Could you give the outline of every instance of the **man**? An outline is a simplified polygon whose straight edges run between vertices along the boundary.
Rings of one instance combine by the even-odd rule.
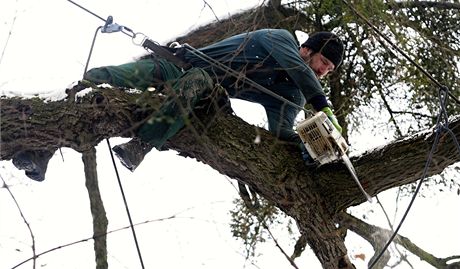
[[[132,87],[144,90],[149,87],[174,89],[168,92],[173,95],[189,87],[183,87],[190,76],[205,84],[209,76],[227,90],[230,97],[237,98],[261,104],[265,108],[268,120],[269,130],[282,140],[303,144],[293,129],[294,121],[303,106],[308,102],[317,111],[324,111],[340,132],[341,128],[333,114],[318,80],[337,68],[341,63],[344,49],[341,41],[336,35],[329,32],[319,32],[314,34],[299,48],[295,38],[287,30],[277,29],[263,29],[252,32],[240,34],[199,49],[203,53],[251,79],[281,98],[260,91],[251,87],[244,78],[232,76],[197,55],[194,51],[187,50],[181,59],[195,67],[185,72],[175,64],[157,57],[147,57],[135,62],[117,66],[95,68],[86,73],[84,79],[96,83],[106,83],[122,87]],[[184,126],[184,115],[180,114],[179,108],[173,103],[175,99],[170,96],[159,114],[152,117],[158,119],[165,115],[170,119],[163,121],[148,121],[139,128],[136,139],[113,148],[124,165],[133,172],[153,146],[160,150],[164,143]],[[191,104],[190,110],[205,93],[201,92],[193,92],[194,100],[181,100],[180,102]],[[293,106],[283,101],[282,97],[298,105]],[[21,154],[22,162],[27,164],[27,160]],[[22,167],[29,168],[33,165],[23,165]]]
[[[316,111],[327,110],[328,116],[332,117],[326,98],[318,79],[327,75],[341,64],[343,52],[343,44],[337,36],[328,32],[320,32],[312,35],[299,49],[296,40],[288,31],[279,29],[265,29],[246,33],[234,36],[201,49],[200,51],[237,71],[241,71],[249,78],[276,94],[302,107],[307,103],[311,104]],[[299,112],[299,108],[291,106],[280,100],[254,89],[245,86],[245,82],[229,76],[225,73],[188,52],[185,57],[193,66],[201,67],[210,74],[217,74],[215,78],[229,93],[231,97],[250,101],[261,104],[266,110],[269,123],[269,130],[285,141],[301,141],[293,129],[294,120]],[[340,129],[336,119],[332,119],[336,126]]]

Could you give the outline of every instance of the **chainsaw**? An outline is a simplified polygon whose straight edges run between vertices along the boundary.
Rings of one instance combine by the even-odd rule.
[[[341,159],[348,169],[359,188],[369,202],[373,202],[371,196],[365,191],[358,178],[355,170],[347,154],[349,146],[345,140],[329,119],[325,113],[320,111],[300,122],[296,127],[296,129],[300,137],[312,159],[319,164],[319,166]]]

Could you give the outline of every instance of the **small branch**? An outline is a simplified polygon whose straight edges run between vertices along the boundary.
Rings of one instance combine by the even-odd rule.
[[[217,21],[220,22],[219,18],[218,17],[214,11],[211,5],[205,0],[203,0],[205,6],[208,6],[213,14]]]
[[[270,236],[273,240],[278,249],[280,250],[285,257],[290,263],[294,268],[299,269],[299,268],[294,261],[294,259],[289,256],[279,244],[278,242],[272,233],[268,226],[265,222],[266,221],[262,221],[262,223],[263,227],[267,230]]]
[[[290,258],[293,260],[297,258],[302,254],[305,249],[307,245],[307,239],[305,235],[306,234],[301,234],[301,235],[297,241],[294,248],[294,251]]]
[[[349,214],[345,213],[341,213],[337,215],[337,221],[344,227],[356,233],[361,236],[365,239],[373,246],[378,254],[378,249],[381,243],[377,240],[389,237],[392,233],[390,230],[381,228],[364,222],[357,218]],[[419,247],[408,239],[408,238],[397,234],[393,242],[400,245],[413,254],[417,256],[422,260],[428,263],[436,268],[449,268],[447,262],[452,260],[452,257],[441,259],[443,258],[438,258]],[[378,263],[376,268],[380,268],[380,264],[383,269],[383,263]]]
[[[82,153],[82,157],[86,180],[86,187],[88,191],[92,216],[93,220],[94,246],[96,261],[96,269],[108,269],[107,256],[107,245],[106,238],[108,222],[104,206],[101,197],[98,185],[97,171],[96,166],[96,151],[94,147]],[[100,235],[104,235],[96,237],[96,235]]]
[[[393,111],[392,110],[393,114],[409,114],[415,116],[432,119],[433,119],[437,118],[435,117],[434,116],[421,113],[416,112],[402,111],[395,111],[397,110]]]
[[[390,115],[390,121],[393,122],[394,125],[396,129],[396,131],[398,138],[404,137],[403,136],[402,132],[394,116],[393,110],[392,110],[390,105],[386,99],[386,97],[381,88],[379,87],[378,91],[383,101],[385,107]]]
[[[109,234],[132,228],[130,227],[132,226],[124,226],[124,227],[109,231],[107,233],[94,235],[80,240],[75,241],[62,245],[52,248],[37,254],[17,264],[10,269],[15,269],[31,260],[34,260],[39,257],[51,252],[81,243],[83,243],[93,239],[96,239],[101,237],[105,237]],[[160,221],[168,220],[176,218],[176,215],[170,215],[172,216],[153,220],[149,220],[139,223],[135,224],[134,226]]]
[[[32,243],[32,247],[31,245],[33,256],[33,267],[31,268],[35,269],[36,267],[36,255],[35,238],[30,225],[24,215],[14,195],[9,188],[2,176],[0,174],[0,178],[1,178],[3,182],[3,186],[9,193],[11,197],[16,205],[19,212],[21,216],[29,231],[31,237]]]
[[[5,42],[0,58],[0,66],[2,62],[5,54],[5,52],[8,46],[8,44],[12,34],[12,30],[14,27],[17,17],[17,8],[16,8],[14,17],[13,18],[12,23],[10,29],[8,33],[8,36]],[[16,3],[18,2],[17,0]]]

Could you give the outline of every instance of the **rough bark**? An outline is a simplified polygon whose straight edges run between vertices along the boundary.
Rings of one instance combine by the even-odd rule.
[[[97,170],[96,150],[94,147],[82,153],[82,158],[84,165],[85,176],[86,180],[85,184],[88,192],[91,212],[93,220],[93,232],[95,256],[96,265],[96,269],[108,269],[107,254],[107,236],[106,238],[108,224],[108,220],[99,189]]]
[[[196,112],[187,126],[167,143],[166,148],[178,151],[180,155],[192,157],[209,165],[221,173],[246,183],[267,199],[271,201],[296,221],[302,234],[306,235],[307,242],[325,268],[352,268],[346,258],[346,249],[343,239],[335,225],[335,215],[350,206],[366,201],[342,163],[334,163],[309,172],[301,160],[298,148],[278,140],[266,131],[248,124],[236,116],[226,113],[210,113],[206,108]],[[24,100],[17,98],[1,99],[1,145],[0,160],[10,160],[14,153],[26,149],[69,147],[79,152],[86,152],[105,138],[119,136],[132,136],[136,128],[150,113],[158,108],[162,98],[146,92],[142,95],[128,93],[114,89],[100,89],[75,101],[69,100],[45,103],[37,98]],[[420,177],[433,139],[433,132],[428,132],[391,143],[351,159],[365,189],[372,195],[388,189],[417,181]],[[440,173],[444,168],[460,159],[450,135],[443,135],[433,159],[434,163],[429,172],[430,175]],[[457,138],[460,139],[460,118],[452,119],[450,127]],[[256,136],[260,137],[260,143],[254,142]]]

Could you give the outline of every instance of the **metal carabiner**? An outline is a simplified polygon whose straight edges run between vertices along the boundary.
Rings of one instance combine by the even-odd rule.
[[[139,32],[135,33],[133,33],[132,40],[132,42],[134,45],[141,46],[148,37],[144,34]]]
[[[125,26],[122,26],[123,30],[122,28],[122,33],[123,33],[132,38],[136,38],[135,37],[136,34],[129,28]]]
[[[113,17],[109,15],[106,21],[104,26],[102,27],[101,32],[104,33],[111,33],[118,32],[122,31],[124,27],[119,25],[115,23],[113,23]]]

